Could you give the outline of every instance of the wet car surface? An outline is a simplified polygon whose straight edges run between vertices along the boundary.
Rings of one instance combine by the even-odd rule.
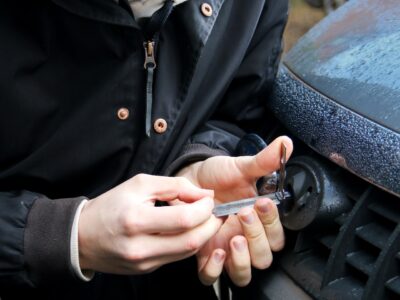
[[[395,0],[352,0],[341,7],[309,31],[290,51],[284,58],[278,74],[273,96],[269,101],[270,110],[277,119],[266,124],[270,133],[266,138],[267,142],[279,134],[286,134],[294,139],[295,152],[288,164],[288,178],[287,187],[297,191],[295,202],[281,212],[281,219],[286,228],[287,246],[281,253],[275,255],[273,269],[265,271],[255,271],[254,281],[245,289],[234,289],[234,299],[400,299],[400,29],[400,3]]]

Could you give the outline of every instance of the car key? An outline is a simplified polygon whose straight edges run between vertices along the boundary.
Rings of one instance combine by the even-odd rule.
[[[281,204],[283,200],[291,198],[291,194],[287,191],[281,192],[279,191],[274,193],[243,199],[223,204],[218,205],[217,204],[213,210],[213,214],[217,217],[220,217],[238,213],[241,208],[249,206],[253,206],[257,199],[266,198],[270,199],[277,205]]]

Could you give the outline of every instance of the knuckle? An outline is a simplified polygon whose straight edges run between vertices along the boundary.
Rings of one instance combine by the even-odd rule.
[[[139,273],[141,274],[146,273],[146,265],[143,263],[139,263],[135,265],[135,270]]]
[[[138,266],[140,262],[141,262],[147,258],[147,256],[144,251],[139,248],[135,247],[132,248],[129,248],[124,251],[122,255],[123,259],[131,263],[135,263],[137,267]]]
[[[196,251],[200,248],[201,244],[200,240],[199,238],[195,236],[190,236],[186,241],[185,245],[185,249],[190,252],[195,251]]]
[[[125,213],[121,213],[119,217],[119,223],[121,227],[124,234],[129,235],[130,235],[133,227],[133,219],[129,217],[128,218],[129,214]]]
[[[272,255],[268,255],[265,257],[266,258],[255,263],[253,263],[253,267],[257,269],[262,270],[269,268],[271,265],[273,260]]]
[[[249,230],[251,231],[247,232],[247,236],[250,241],[255,242],[261,241],[265,239],[266,239],[266,234],[264,230]]]
[[[248,263],[237,261],[234,267],[236,273],[239,274],[244,274],[248,273],[251,267],[250,264],[250,262]]]
[[[141,218],[139,218],[135,212],[125,212],[120,215],[119,222],[122,228],[122,231],[125,235],[130,236],[142,231],[144,227],[144,223],[143,223]]]
[[[142,183],[146,181],[147,181],[147,180],[149,176],[149,175],[142,173],[141,173],[137,175],[133,178],[139,183]]]
[[[220,269],[211,267],[208,265],[206,265],[201,271],[199,274],[199,278],[204,285],[211,285],[215,283],[221,274],[222,272],[222,268]]]
[[[194,219],[191,213],[184,209],[182,213],[180,213],[177,217],[177,222],[179,227],[183,229],[189,229],[193,227],[194,225]]]
[[[232,274],[236,274],[239,277],[243,276],[246,274],[251,273],[251,262],[250,257],[245,259],[244,259],[240,257],[233,257],[232,266],[231,270],[230,270]]]
[[[191,185],[191,182],[185,177],[177,177],[178,184],[182,185],[183,186],[187,186]]]
[[[201,274],[200,273],[199,278],[203,285],[208,286],[209,286],[215,283],[218,278],[218,276],[212,276],[211,274],[211,276],[207,274]]]
[[[279,215],[277,216],[269,216],[262,219],[262,222],[267,229],[272,227],[281,226]]]
[[[152,272],[154,270],[154,266],[146,262],[142,262],[144,263],[140,263],[136,264],[135,268],[138,273],[142,274],[146,274]]]
[[[265,264],[264,269],[268,268],[272,265],[273,259],[273,258],[272,254],[271,254],[267,256],[266,266]]]
[[[250,283],[251,279],[251,275],[249,276],[244,276],[239,278],[233,279],[232,280],[236,286],[240,287],[244,287],[248,285]]]
[[[283,249],[285,244],[285,242],[284,238],[280,238],[282,239],[279,239],[273,242],[270,242],[270,246],[272,251],[279,251]]]

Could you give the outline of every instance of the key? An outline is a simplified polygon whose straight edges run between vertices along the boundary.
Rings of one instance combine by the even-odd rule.
[[[286,146],[283,142],[281,145],[281,151],[280,166],[278,183],[278,187],[277,191],[281,193],[282,197],[284,197],[284,185],[286,178],[286,153],[287,151]]]
[[[279,191],[272,193],[268,194],[244,199],[230,202],[224,204],[216,205],[214,209],[213,208],[213,213],[216,217],[220,217],[238,213],[241,208],[249,206],[253,206],[257,199],[264,198],[269,198],[277,205],[281,204],[282,201],[291,198],[291,194],[286,191],[283,192]]]

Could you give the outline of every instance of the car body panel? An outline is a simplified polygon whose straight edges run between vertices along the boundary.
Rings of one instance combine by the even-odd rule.
[[[289,69],[305,82],[321,93],[353,111],[358,113],[383,126],[400,133],[400,6],[398,0],[352,0],[341,7],[334,13],[329,15],[307,33],[292,49],[285,57],[284,62]]]
[[[371,183],[400,197],[400,6],[397,0],[353,0],[342,6],[335,12],[329,15],[307,33],[290,51],[284,58],[279,71],[272,99],[269,104],[280,121],[296,136],[320,154]]]
[[[399,176],[400,172],[400,134],[378,124],[341,105],[308,86],[292,73],[285,66],[281,66],[278,76],[270,106],[275,114],[291,132],[294,135],[316,151],[342,167],[354,173],[360,177],[392,193],[400,196]]]
[[[274,254],[274,263],[269,271],[253,272],[253,279],[249,286],[238,291],[234,288],[236,299],[322,299],[326,300],[347,299],[400,299],[400,275],[398,265],[400,257],[400,75],[400,2],[396,0],[352,0],[328,16],[301,39],[283,59],[272,94],[267,100],[270,108],[278,120],[271,116],[264,123],[267,144],[277,136],[286,134],[293,138],[294,152],[288,163],[286,187],[293,192],[293,199],[280,207],[280,216],[285,228],[286,246],[280,253]]]

